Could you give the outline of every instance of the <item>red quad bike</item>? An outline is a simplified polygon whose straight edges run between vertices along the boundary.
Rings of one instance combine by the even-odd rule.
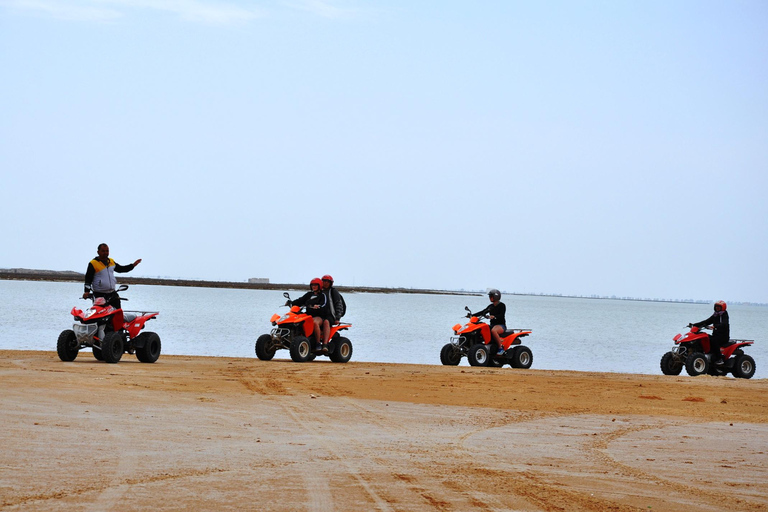
[[[74,306],[71,313],[76,321],[72,329],[65,330],[58,336],[57,351],[60,359],[67,362],[75,360],[81,348],[91,347],[95,359],[109,363],[117,363],[125,352],[134,353],[139,361],[145,363],[153,363],[159,358],[161,350],[161,339],[155,332],[143,332],[146,322],[156,317],[160,312],[149,312],[127,311],[110,306],[104,298],[95,299],[91,296],[94,305],[84,311]],[[118,292],[128,289],[128,285],[123,285],[118,288]],[[129,300],[123,297],[122,301]]]
[[[296,362],[306,362],[314,360],[318,355],[324,355],[322,350],[316,350],[317,343],[314,336],[314,326],[313,317],[307,314],[303,307],[292,306],[287,314],[283,315],[275,314],[269,319],[274,327],[270,334],[260,335],[255,344],[255,353],[260,360],[268,361],[272,359],[278,349],[288,349],[292,360]],[[346,330],[352,325],[348,323],[342,323],[337,325],[332,325],[330,331],[330,340],[327,345],[330,360],[337,363],[347,363],[350,359],[353,351],[352,342],[348,338],[340,336],[340,331]],[[287,292],[282,295],[287,299],[291,299]]]
[[[756,368],[754,359],[743,352],[742,348],[753,344],[755,340],[730,339],[728,344],[720,348],[725,363],[721,365],[712,364],[710,350],[710,335],[698,327],[689,324],[690,331],[684,335],[678,333],[673,339],[676,346],[661,357],[660,366],[662,373],[666,375],[679,375],[684,367],[690,376],[697,376],[705,373],[717,376],[723,376],[730,372],[734,377],[749,379],[754,375]]]
[[[469,321],[466,325],[456,324],[453,328],[454,334],[449,343],[443,346],[440,355],[440,359],[443,365],[458,365],[463,357],[466,356],[471,366],[483,366],[502,367],[505,363],[514,368],[521,368],[526,369],[531,367],[533,359],[532,351],[528,347],[521,345],[522,339],[533,332],[529,329],[508,329],[501,334],[508,348],[503,355],[497,355],[498,346],[492,338],[490,325],[477,316],[473,316],[469,308],[465,307]]]

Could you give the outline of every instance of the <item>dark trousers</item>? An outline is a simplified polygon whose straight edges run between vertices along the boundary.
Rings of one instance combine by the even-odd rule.
[[[714,335],[710,335],[710,353],[714,355],[714,360],[720,359],[722,357],[721,348],[728,343],[729,339],[725,336],[713,334]]]
[[[117,292],[102,293],[94,291],[93,294],[95,298],[104,297],[109,305],[117,309],[121,309],[121,301],[119,296]]]

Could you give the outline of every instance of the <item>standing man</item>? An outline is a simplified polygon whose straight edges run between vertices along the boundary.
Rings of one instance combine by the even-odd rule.
[[[345,313],[345,307],[340,293],[333,287],[334,281],[332,276],[328,275],[324,275],[322,278],[322,285],[323,293],[327,296],[327,300],[330,307],[330,315],[323,323],[323,337],[325,345],[329,342],[330,332],[330,328],[332,324],[338,324],[341,318]]]
[[[117,285],[116,284],[115,272],[124,273],[132,271],[143,259],[138,259],[134,263],[127,265],[119,265],[113,259],[109,258],[109,248],[106,243],[102,243],[97,248],[97,257],[89,262],[85,275],[85,290],[82,298],[88,298],[91,292],[95,298],[105,297],[110,305],[118,309],[122,308],[121,307],[120,299],[116,292]]]

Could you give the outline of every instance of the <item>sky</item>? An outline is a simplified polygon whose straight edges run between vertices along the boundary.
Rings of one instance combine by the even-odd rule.
[[[671,299],[724,300],[768,303],[768,4],[764,1],[559,1],[155,0],[0,0],[0,267],[84,271],[100,242],[108,243],[118,264],[143,259],[133,276],[239,281],[265,276],[275,283],[302,283],[322,274],[333,274],[337,285],[480,290]]]

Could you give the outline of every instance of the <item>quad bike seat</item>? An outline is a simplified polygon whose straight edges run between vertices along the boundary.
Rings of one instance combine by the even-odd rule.
[[[501,338],[505,338],[511,335],[524,331],[528,331],[531,329],[507,329],[502,333],[500,334]],[[514,340],[513,345],[520,344],[521,342],[521,338],[528,335],[529,334],[523,334],[518,337],[518,338]]]
[[[123,314],[125,324],[126,323],[131,322],[137,318],[139,316],[135,313],[128,312],[124,312],[124,316]]]

